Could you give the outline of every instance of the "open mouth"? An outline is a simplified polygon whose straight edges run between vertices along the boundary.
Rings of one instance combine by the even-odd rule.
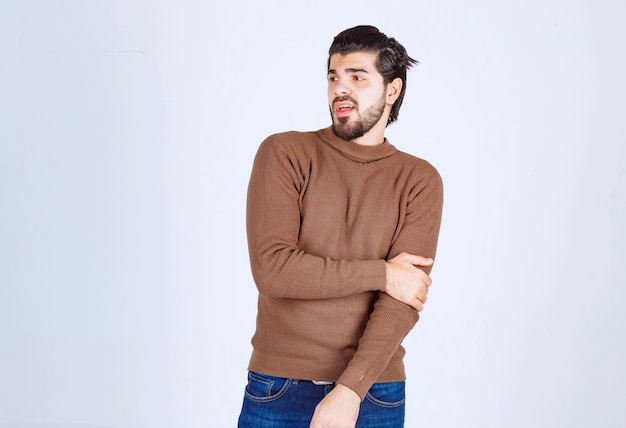
[[[349,115],[355,108],[350,102],[342,101],[338,102],[336,102],[334,106],[334,110],[337,117],[340,117]]]

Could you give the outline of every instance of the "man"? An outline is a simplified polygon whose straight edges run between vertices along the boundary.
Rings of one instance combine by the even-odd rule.
[[[271,136],[262,143],[255,158],[248,189],[247,230],[252,273],[259,292],[257,324],[243,406],[239,421],[239,427],[402,427],[404,420],[404,351],[401,342],[417,321],[431,283],[429,275],[435,253],[442,208],[442,184],[439,174],[428,162],[397,150],[384,138],[385,127],[396,120],[406,88],[406,70],[417,61],[410,58],[402,45],[370,26],[358,26],[337,34],[328,53],[328,99],[333,126],[314,132],[288,132]]]

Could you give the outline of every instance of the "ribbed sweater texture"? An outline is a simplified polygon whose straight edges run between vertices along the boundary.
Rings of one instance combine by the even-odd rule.
[[[426,161],[398,150],[386,140],[379,145],[365,146],[339,139],[329,127],[315,132],[286,132],[270,136],[260,145],[254,161],[248,189],[247,206],[247,233],[252,274],[259,293],[256,331],[252,339],[253,350],[249,365],[250,370],[270,375],[297,379],[331,381],[347,385],[363,398],[373,383],[405,380],[403,339],[418,321],[418,312],[384,293],[386,278],[385,261],[403,252],[434,258],[441,219],[443,196],[442,180],[436,169]]]

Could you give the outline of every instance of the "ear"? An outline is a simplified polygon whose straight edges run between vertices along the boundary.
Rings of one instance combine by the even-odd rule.
[[[391,82],[387,84],[386,91],[386,104],[393,105],[398,98],[402,89],[403,83],[401,78],[397,77]]]

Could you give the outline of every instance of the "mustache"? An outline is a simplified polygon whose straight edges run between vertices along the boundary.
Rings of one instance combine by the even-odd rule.
[[[333,100],[332,105],[336,104],[337,102],[350,101],[356,108],[357,104],[357,101],[352,98],[348,96],[339,96],[341,97],[337,97]]]

